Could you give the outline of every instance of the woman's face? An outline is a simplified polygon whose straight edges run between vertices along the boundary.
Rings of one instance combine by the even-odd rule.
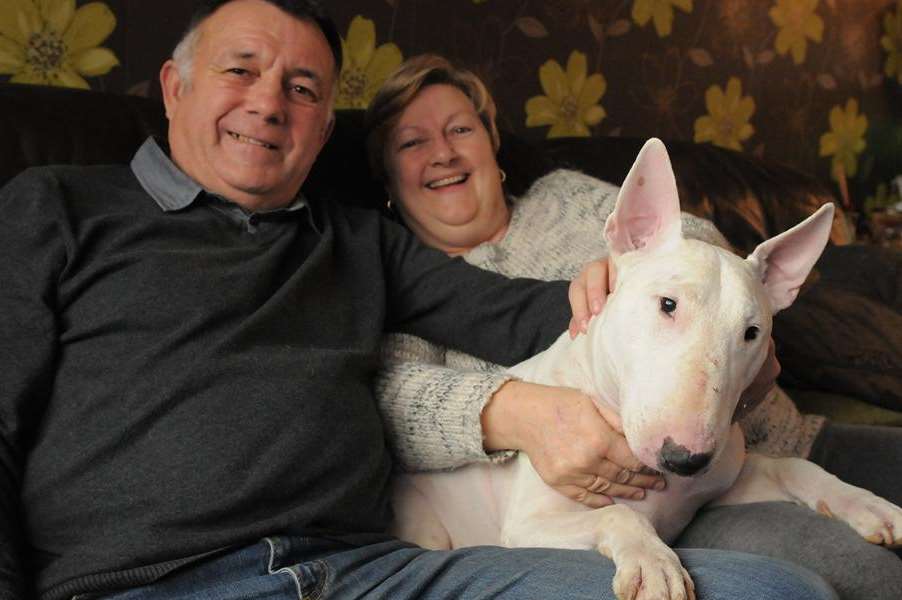
[[[462,254],[482,242],[499,240],[506,230],[509,214],[502,189],[499,170],[489,134],[483,125],[470,99],[456,87],[444,83],[425,87],[404,110],[396,126],[387,138],[384,154],[389,181],[387,190],[410,229],[427,244],[451,254]]]

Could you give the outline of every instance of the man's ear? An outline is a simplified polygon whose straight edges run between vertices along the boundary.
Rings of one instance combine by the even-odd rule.
[[[177,66],[173,60],[169,59],[162,65],[160,73],[160,82],[167,119],[171,119],[183,92],[183,82]]]
[[[829,238],[833,220],[834,208],[832,202],[822,206],[819,210],[799,224],[788,230],[761,243],[747,259],[757,271],[766,291],[774,313],[792,304],[807,276],[821,254]]]
[[[676,183],[669,157],[663,142],[656,138],[651,138],[642,147],[620,190],[614,211],[607,219],[604,234],[612,255],[618,255],[635,250],[667,247],[679,241],[682,237],[680,208]]]

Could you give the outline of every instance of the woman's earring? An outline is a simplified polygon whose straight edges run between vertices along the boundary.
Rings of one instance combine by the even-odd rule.
[[[502,169],[499,168],[500,176],[500,180],[503,184],[506,180],[507,178],[506,172]]]
[[[391,212],[393,208],[391,199],[390,198],[386,200],[385,207],[387,211]]]

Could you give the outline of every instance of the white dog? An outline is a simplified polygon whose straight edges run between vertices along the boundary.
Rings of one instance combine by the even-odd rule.
[[[618,598],[694,598],[692,581],[669,546],[704,503],[733,504],[762,501],[792,501],[845,521],[871,542],[894,545],[902,541],[902,509],[865,490],[843,483],[811,462],[794,458],[770,458],[745,452],[743,433],[733,419],[739,397],[765,361],[773,313],[789,306],[828,241],[834,206],[826,205],[796,227],[762,243],[745,261],[723,249],[682,236],[677,189],[667,153],[660,139],[646,142],[625,181],[604,230],[618,278],[602,314],[591,321],[588,334],[571,341],[566,331],[549,349],[509,370],[525,381],[578,388],[598,400],[600,410],[622,430],[633,453],[645,464],[666,474],[666,490],[648,492],[644,501],[623,501],[594,511],[562,495],[542,482],[524,453],[505,465],[476,464],[450,472],[404,475],[396,481],[395,504],[398,537],[431,548],[453,548],[484,544],[597,550],[614,561],[617,570],[613,586]]]

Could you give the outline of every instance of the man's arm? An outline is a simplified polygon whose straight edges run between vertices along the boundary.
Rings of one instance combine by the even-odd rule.
[[[571,316],[568,295],[569,281],[546,282],[530,279],[512,279],[474,267],[459,258],[450,259],[438,251],[424,246],[409,231],[394,223],[383,221],[383,258],[387,282],[388,330],[409,333],[501,365],[515,364],[547,348],[568,326]]]
[[[26,174],[19,177],[0,191],[0,313],[0,404],[0,598],[25,598],[30,587],[23,568],[23,549],[26,545],[22,526],[23,518],[20,500],[25,449],[36,430],[52,386],[57,349],[55,320],[53,306],[55,299],[54,284],[65,259],[61,232],[54,227],[50,212],[54,203],[42,201],[49,191],[47,182]]]

